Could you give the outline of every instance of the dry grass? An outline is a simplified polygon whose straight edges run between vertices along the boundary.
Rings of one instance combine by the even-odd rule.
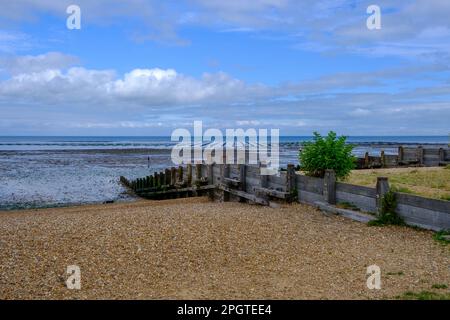
[[[145,201],[127,204],[118,204],[4,213],[0,213],[0,299],[107,299],[206,299],[369,299],[394,298],[408,292],[418,292],[436,290],[442,293],[449,289],[430,289],[435,284],[450,285],[449,248],[432,239],[432,233],[404,227],[372,227],[337,216],[327,216],[309,206],[297,204],[276,209],[237,203],[213,203],[201,198],[155,202]],[[373,291],[366,288],[366,267],[373,264],[380,265],[382,272],[382,289]],[[65,286],[66,267],[74,264],[81,267],[81,291],[68,290]]]
[[[352,184],[367,186],[375,186],[376,184],[377,177],[381,176],[388,177],[390,184],[401,192],[410,193],[432,198],[450,201],[450,170],[443,167],[423,167],[421,168],[403,168],[381,169],[354,170],[345,181]]]

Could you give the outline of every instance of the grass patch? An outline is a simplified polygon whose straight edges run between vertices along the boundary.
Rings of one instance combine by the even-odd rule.
[[[445,284],[433,284],[432,287],[434,289],[446,289],[449,287]]]
[[[386,275],[395,276],[400,276],[404,275],[404,272],[402,271],[398,272],[387,272]]]
[[[343,209],[345,209],[357,211],[362,211],[357,206],[352,203],[346,202],[341,202],[337,204],[336,203],[336,207]]]
[[[408,188],[406,187],[404,187],[393,185],[392,188],[394,192],[397,192],[410,194],[414,194],[414,192]]]
[[[443,168],[446,169],[450,170],[450,164],[448,164]]]
[[[352,184],[373,187],[376,185],[377,177],[382,176],[388,177],[390,184],[397,187],[400,192],[408,193],[430,198],[450,201],[450,171],[445,167],[426,167],[422,168],[401,168],[358,170],[353,170],[349,176],[343,181]]]
[[[450,239],[449,241],[447,236],[449,236],[450,234],[450,230],[445,230],[437,232],[433,235],[433,239],[445,245],[446,245],[450,244]]]
[[[450,300],[450,293],[439,293],[428,291],[422,291],[417,293],[409,291],[407,293],[406,291],[403,295],[395,297],[398,299],[407,300]]]

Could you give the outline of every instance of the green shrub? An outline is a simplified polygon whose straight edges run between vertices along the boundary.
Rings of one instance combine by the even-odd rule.
[[[317,177],[323,177],[326,169],[334,169],[337,178],[345,178],[355,166],[356,158],[352,155],[353,145],[346,144],[346,137],[337,137],[336,133],[331,131],[326,137],[322,137],[319,133],[314,132],[313,142],[305,142],[299,156],[301,170],[303,170],[309,175]]]
[[[396,213],[396,209],[397,205],[396,196],[394,191],[390,190],[390,191],[386,193],[382,199],[380,214],[376,220],[369,222],[369,225],[373,226],[392,225],[403,225],[405,224],[402,218]]]
[[[292,202],[297,202],[298,200],[298,190],[296,186],[293,190],[292,189],[289,196],[289,200]]]
[[[356,211],[360,211],[360,208],[359,208],[355,205],[353,203],[345,202],[341,202],[337,204],[336,203],[336,207],[344,209],[347,209]]]
[[[445,169],[450,169],[450,164],[447,164],[445,167]]]
[[[432,287],[432,289],[446,289],[449,287],[445,284],[433,284]]]
[[[397,296],[397,299],[408,300],[450,300],[450,293],[439,293],[427,291],[422,291],[417,293],[409,291],[400,296]]]
[[[437,232],[433,235],[434,240],[435,240],[445,245],[446,245],[450,244],[450,240],[449,242],[448,237],[450,234],[450,229],[446,230],[444,230]]]

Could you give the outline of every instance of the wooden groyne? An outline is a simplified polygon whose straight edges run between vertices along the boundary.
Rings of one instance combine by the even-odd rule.
[[[160,172],[154,172],[154,174],[145,177],[130,181],[121,175],[120,182],[139,196],[150,199],[163,199],[185,197],[203,195],[209,191],[213,190],[216,187],[212,184],[207,184],[210,182],[206,177],[202,176],[202,169],[201,165],[196,165],[193,179],[193,169],[192,165],[188,165],[185,167],[173,167]]]
[[[149,199],[164,199],[208,195],[212,200],[221,201],[235,201],[253,203],[263,205],[276,206],[280,203],[301,202],[344,215],[353,216],[349,210],[337,210],[336,204],[343,203],[350,204],[362,212],[373,214],[364,216],[359,215],[356,219],[373,219],[381,210],[381,200],[386,192],[390,189],[388,179],[379,177],[376,188],[354,185],[337,181],[333,170],[327,170],[324,178],[311,177],[297,173],[292,165],[274,175],[262,175],[262,166],[254,165],[236,164],[232,165],[226,164],[197,164],[184,167],[170,168],[146,177],[130,181],[124,177],[120,178],[121,182],[139,196]],[[397,204],[397,213],[409,224],[432,230],[450,229],[450,201],[431,199],[404,193],[396,192]]]
[[[357,159],[357,169],[380,168],[387,168],[407,166],[444,166],[450,164],[450,148],[436,148],[419,146],[417,147],[408,147],[400,146],[398,149],[397,155],[388,155],[382,150],[379,156],[370,155],[367,151],[364,157]]]

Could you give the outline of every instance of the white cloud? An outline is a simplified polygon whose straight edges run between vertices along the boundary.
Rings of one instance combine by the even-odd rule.
[[[400,123],[408,123],[411,131],[420,129],[422,134],[448,132],[448,119],[450,115],[448,69],[437,64],[429,65],[409,65],[372,72],[353,72],[332,74],[302,82],[277,85],[252,84],[220,72],[196,77],[179,73],[173,69],[134,69],[120,76],[115,70],[94,70],[81,67],[68,67],[76,58],[57,53],[34,56],[9,58],[9,63],[1,65],[9,67],[10,76],[5,80],[0,80],[0,133],[17,133],[20,127],[20,133],[43,134],[45,129],[48,134],[80,133],[95,134],[99,131],[109,134],[136,132],[144,134],[173,126],[180,127],[199,119],[214,128],[242,126],[281,128],[285,134],[308,134],[315,129],[354,130],[368,134],[386,134]],[[426,86],[416,82],[395,93],[390,92],[389,83],[410,77],[420,77],[431,72],[435,77],[434,85]]]
[[[265,86],[256,84],[252,85],[231,77],[225,73],[205,74],[200,78],[195,78],[180,74],[172,69],[135,69],[118,78],[114,70],[92,70],[79,67],[72,67],[65,70],[56,67],[66,65],[73,61],[72,57],[53,53],[34,57],[18,57],[6,61],[2,64],[13,75],[8,79],[0,83],[0,94],[11,101],[19,101],[33,105],[58,104],[69,101],[73,104],[96,103],[115,105],[139,105],[147,107],[158,106],[172,106],[196,103],[231,102],[247,101],[254,98],[270,96],[274,94],[273,89]]]
[[[360,117],[365,116],[367,116],[371,114],[371,111],[367,109],[359,108],[358,108],[348,113],[352,116]]]
[[[0,57],[0,70],[3,70],[11,74],[15,75],[24,73],[25,74],[35,73],[52,69],[64,69],[68,67],[78,63],[79,61],[77,57],[70,55],[63,54],[58,52],[51,52],[35,56],[28,55],[24,56],[8,56]]]
[[[341,51],[367,55],[392,55],[404,57],[432,57],[436,59],[449,52],[450,4],[449,0],[426,0],[404,1],[378,0],[376,4],[380,6],[382,11],[382,29],[375,31],[367,30],[365,21],[367,17],[366,9],[372,2],[368,0],[357,1],[349,0],[255,0],[251,1],[231,0],[188,0],[182,1],[132,0],[125,2],[118,0],[78,0],[77,4],[81,7],[84,20],[90,24],[113,25],[119,21],[132,19],[137,23],[136,30],[132,32],[134,39],[141,41],[149,40],[167,42],[182,45],[189,44],[188,40],[180,38],[177,31],[181,26],[196,25],[219,31],[244,32],[274,32],[284,39],[291,39],[294,47],[318,52]],[[59,17],[66,17],[65,8],[73,2],[69,0],[54,1],[50,0],[16,0],[3,2],[0,18],[14,21],[35,20],[42,14],[49,14]],[[11,49],[11,38],[5,45],[0,31],[0,50]]]

